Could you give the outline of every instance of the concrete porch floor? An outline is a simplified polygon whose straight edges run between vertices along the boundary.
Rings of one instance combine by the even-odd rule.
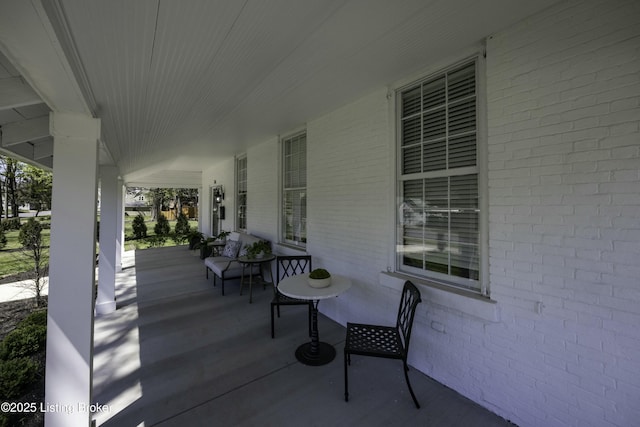
[[[307,341],[306,310],[302,307],[283,307],[281,319],[276,319],[276,339],[270,337],[270,304],[272,289],[254,288],[253,304],[249,304],[247,290],[240,297],[238,280],[229,281],[225,287],[225,297],[205,276],[205,269],[199,257],[184,246],[128,252],[123,260],[123,272],[117,278],[117,311],[95,319],[94,356],[94,402],[109,408],[94,415],[99,426],[443,426],[513,426],[508,422],[414,369],[409,372],[414,390],[422,406],[419,410],[414,406],[404,381],[401,362],[354,356],[349,370],[350,400],[347,404],[343,397],[343,365],[342,350],[345,328],[320,314],[319,319],[320,338],[336,346],[337,358],[327,365],[319,367],[304,366],[295,359],[294,352],[298,345]]]

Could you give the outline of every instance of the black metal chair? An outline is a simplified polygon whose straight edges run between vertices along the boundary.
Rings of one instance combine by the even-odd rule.
[[[277,256],[276,261],[276,279],[278,283],[283,278],[299,274],[307,273],[312,271],[312,262],[311,255],[297,255],[295,256]],[[280,318],[280,306],[303,305],[308,306],[308,321],[309,335],[311,335],[311,320],[313,307],[312,301],[293,298],[286,296],[279,292],[276,284],[274,287],[274,297],[271,303],[271,337],[275,338],[274,327],[274,308],[277,308],[277,314]]]
[[[403,360],[405,379],[416,407],[421,408],[412,389],[408,375],[407,357],[414,316],[417,305],[421,302],[421,296],[419,291],[413,283],[406,281],[404,285],[395,327],[352,323],[347,323],[347,331],[345,343],[344,356],[345,401],[348,401],[348,376],[347,371],[350,364],[351,354]]]

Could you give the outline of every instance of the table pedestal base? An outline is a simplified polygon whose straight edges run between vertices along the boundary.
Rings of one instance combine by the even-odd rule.
[[[302,363],[311,366],[318,366],[328,364],[335,358],[336,352],[334,347],[330,344],[323,342],[317,342],[317,352],[312,351],[313,343],[306,343],[299,346],[295,352],[296,358]]]

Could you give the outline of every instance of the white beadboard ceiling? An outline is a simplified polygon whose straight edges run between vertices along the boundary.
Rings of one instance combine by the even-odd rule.
[[[486,37],[552,4],[557,0],[232,0],[4,0],[0,5],[0,49],[9,61],[3,69],[0,56],[0,81],[21,75],[41,97],[39,115],[52,111],[90,113],[102,120],[102,163],[116,163],[125,181],[141,185],[200,186],[200,172],[225,159],[245,151],[249,146],[300,127],[306,122],[375,89],[393,83],[482,41]],[[0,126],[28,118],[14,106],[0,103]]]

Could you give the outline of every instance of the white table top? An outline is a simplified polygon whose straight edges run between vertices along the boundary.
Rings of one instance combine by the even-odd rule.
[[[308,283],[308,273],[288,277],[281,280],[278,285],[278,290],[283,294],[290,297],[307,300],[320,300],[335,297],[348,290],[351,286],[351,280],[344,276],[333,274],[331,276],[331,284],[324,288],[313,288]]]

